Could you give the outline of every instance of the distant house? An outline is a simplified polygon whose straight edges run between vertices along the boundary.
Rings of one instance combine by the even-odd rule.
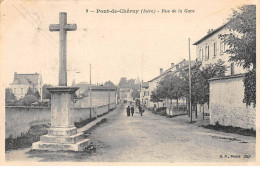
[[[13,93],[16,97],[18,99],[19,99],[23,98],[26,94],[29,88],[31,88],[33,92],[34,92],[38,91],[41,97],[41,101],[42,99],[42,79],[41,75],[37,73],[31,74],[17,74],[17,72],[15,72],[13,81],[10,85],[10,87]]]
[[[131,87],[120,87],[119,90],[119,94],[120,96],[119,97],[121,101],[124,101],[125,100],[129,102],[133,102],[132,94],[133,90]]]
[[[166,106],[172,106],[172,104],[176,101],[172,100],[171,102],[168,100],[167,99],[162,102],[157,103],[153,103],[150,99],[151,99],[151,93],[157,88],[158,82],[160,82],[165,76],[169,74],[173,74],[178,76],[180,72],[180,70],[187,69],[189,64],[189,61],[186,61],[184,58],[182,61],[175,65],[173,64],[175,63],[171,63],[171,67],[168,69],[164,71],[162,70],[164,69],[160,68],[160,74],[147,82],[143,82],[141,85],[140,99],[141,103],[141,104],[145,105],[150,108],[151,108],[155,105],[159,105],[159,107]],[[186,104],[186,100],[185,99],[183,100],[182,98],[182,102],[179,103],[182,104]],[[191,61],[191,65],[194,65],[195,61]]]
[[[90,85],[84,82],[82,82],[78,84],[75,84],[75,87],[79,87],[79,91],[78,89],[77,94],[79,96],[84,93],[85,95],[85,97],[81,99],[80,99],[73,105],[76,107],[82,107],[80,108],[88,107],[93,106],[91,107],[96,107],[105,105],[110,104],[117,104],[117,95],[116,90],[118,89],[114,86],[105,86],[95,85],[91,85],[91,88],[90,87]],[[90,95],[91,97],[91,102],[90,99]],[[90,88],[91,90],[91,94],[90,92]]]

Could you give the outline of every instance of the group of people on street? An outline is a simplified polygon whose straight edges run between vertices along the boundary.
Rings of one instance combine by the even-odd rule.
[[[126,110],[127,114],[127,116],[130,116],[130,112],[133,117],[134,113],[135,110],[133,105],[130,106],[132,107],[128,106]],[[140,115],[142,116],[142,115],[144,111],[140,105],[138,107]]]

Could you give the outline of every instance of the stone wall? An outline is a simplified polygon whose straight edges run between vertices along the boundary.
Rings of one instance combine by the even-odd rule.
[[[210,124],[215,124],[217,121],[221,125],[238,127],[250,129],[252,128],[255,129],[256,109],[251,106],[246,106],[245,102],[243,104],[244,92],[243,79],[243,75],[237,75],[219,79],[214,79],[210,80],[210,103],[209,107],[210,119]]]
[[[103,105],[107,105],[110,101],[110,103],[115,103],[116,101],[116,92],[114,91],[99,91],[95,90],[91,92],[92,100],[92,106],[95,107]],[[82,99],[77,101],[74,105],[74,107],[81,108],[85,108],[90,107],[90,101],[89,94],[88,92],[88,96]]]
[[[51,117],[51,109],[49,108],[44,108],[24,107],[6,107],[5,110],[6,114],[5,127],[5,138],[12,136],[12,138],[16,138],[28,132],[31,126],[36,125],[42,124],[46,124],[50,123]],[[74,108],[74,122],[80,122],[82,121],[90,118],[90,108]],[[101,115],[107,112],[108,112],[108,105],[104,105],[96,108],[98,115]],[[116,103],[112,103],[111,105],[110,103],[110,109],[112,109],[116,107]]]

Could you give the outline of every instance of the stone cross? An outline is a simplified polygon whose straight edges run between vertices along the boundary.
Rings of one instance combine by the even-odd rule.
[[[77,25],[75,24],[67,24],[67,13],[63,12],[60,12],[59,15],[59,24],[50,24],[49,29],[51,31],[59,31],[60,35],[59,33],[59,86],[67,86],[67,78],[66,61],[66,51],[67,41],[66,36],[67,38],[67,31],[74,31],[77,29]]]

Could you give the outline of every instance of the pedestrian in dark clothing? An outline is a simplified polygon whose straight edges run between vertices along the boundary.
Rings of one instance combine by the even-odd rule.
[[[133,117],[134,111],[134,106],[132,104],[131,109],[131,113]]]
[[[141,106],[139,104],[139,112],[141,115],[142,117],[143,110]]]
[[[127,112],[127,116],[130,116],[130,106],[128,106],[126,110]]]

